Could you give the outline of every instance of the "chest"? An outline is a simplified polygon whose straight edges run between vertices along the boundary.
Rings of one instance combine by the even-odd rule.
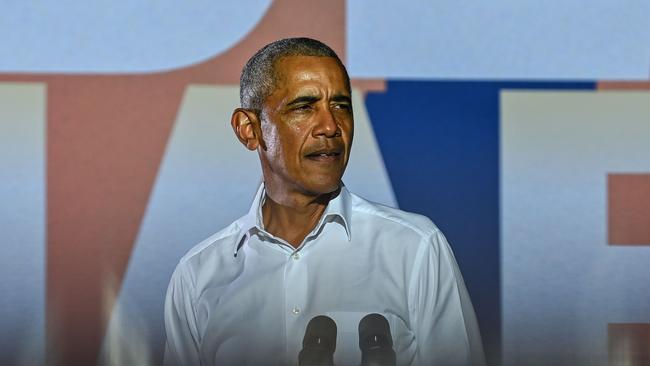
[[[336,322],[338,333],[335,357],[340,365],[358,363],[360,355],[358,347],[358,323],[363,316],[374,312],[384,314],[389,321],[396,347],[401,347],[401,354],[413,347],[413,334],[410,329],[406,285],[406,269],[394,260],[344,247],[340,250],[331,250],[325,253],[303,251],[291,253],[273,252],[249,250],[243,259],[243,270],[228,286],[216,288],[206,287],[196,305],[199,325],[202,329],[202,353],[208,364],[294,364],[301,349],[305,330],[310,319],[318,315],[328,315]],[[273,355],[276,359],[271,361],[267,355]],[[263,354],[267,356],[263,359],[256,359]]]

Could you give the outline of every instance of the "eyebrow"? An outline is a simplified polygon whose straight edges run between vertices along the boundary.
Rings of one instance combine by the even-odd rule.
[[[286,107],[291,107],[296,105],[307,104],[315,103],[321,99],[320,97],[313,95],[306,95],[304,96],[299,96],[287,103]],[[351,104],[351,99],[349,96],[342,94],[338,94],[333,96],[332,101],[341,103],[342,102]]]
[[[337,102],[342,102],[351,103],[351,97],[343,94],[336,94],[332,99],[332,101]]]
[[[316,96],[310,95],[312,96],[307,95],[309,96],[300,96],[294,99],[287,103],[288,108],[289,107],[301,104],[309,104],[317,102],[320,98]]]

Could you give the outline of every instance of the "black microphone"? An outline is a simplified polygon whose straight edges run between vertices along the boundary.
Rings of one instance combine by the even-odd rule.
[[[393,342],[388,321],[385,317],[379,314],[373,313],[362,318],[359,324],[359,346],[362,352],[362,357],[361,366],[396,366],[396,356],[393,347]]]
[[[329,317],[322,315],[312,318],[308,323],[303,341],[303,348],[299,354],[299,366],[333,366],[333,356],[336,346],[337,328],[335,322]]]

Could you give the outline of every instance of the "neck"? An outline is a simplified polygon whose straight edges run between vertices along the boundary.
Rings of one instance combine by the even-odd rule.
[[[270,233],[285,240],[295,248],[299,247],[307,235],[312,231],[319,221],[331,198],[335,197],[338,191],[330,193],[312,196],[295,194],[291,195],[286,193],[276,192],[267,189],[266,199],[262,209],[263,220],[265,229]]]

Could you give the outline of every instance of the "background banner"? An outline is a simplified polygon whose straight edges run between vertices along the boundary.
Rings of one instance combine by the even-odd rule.
[[[428,216],[442,229],[452,246],[474,303],[490,365],[646,365],[650,356],[650,187],[650,1],[556,1],[541,3],[502,0],[461,4],[453,1],[304,1],[292,0],[93,2],[67,0],[56,2],[0,2],[0,231],[0,365],[156,365],[161,363],[165,338],[162,313],[165,290],[176,263],[188,249],[246,212],[262,176],[256,156],[239,146],[229,127],[230,114],[238,104],[238,77],[245,62],[258,48],[276,39],[297,36],[315,37],[333,47],[348,66],[354,92],[355,142],[344,182],[351,190],[371,200]]]

